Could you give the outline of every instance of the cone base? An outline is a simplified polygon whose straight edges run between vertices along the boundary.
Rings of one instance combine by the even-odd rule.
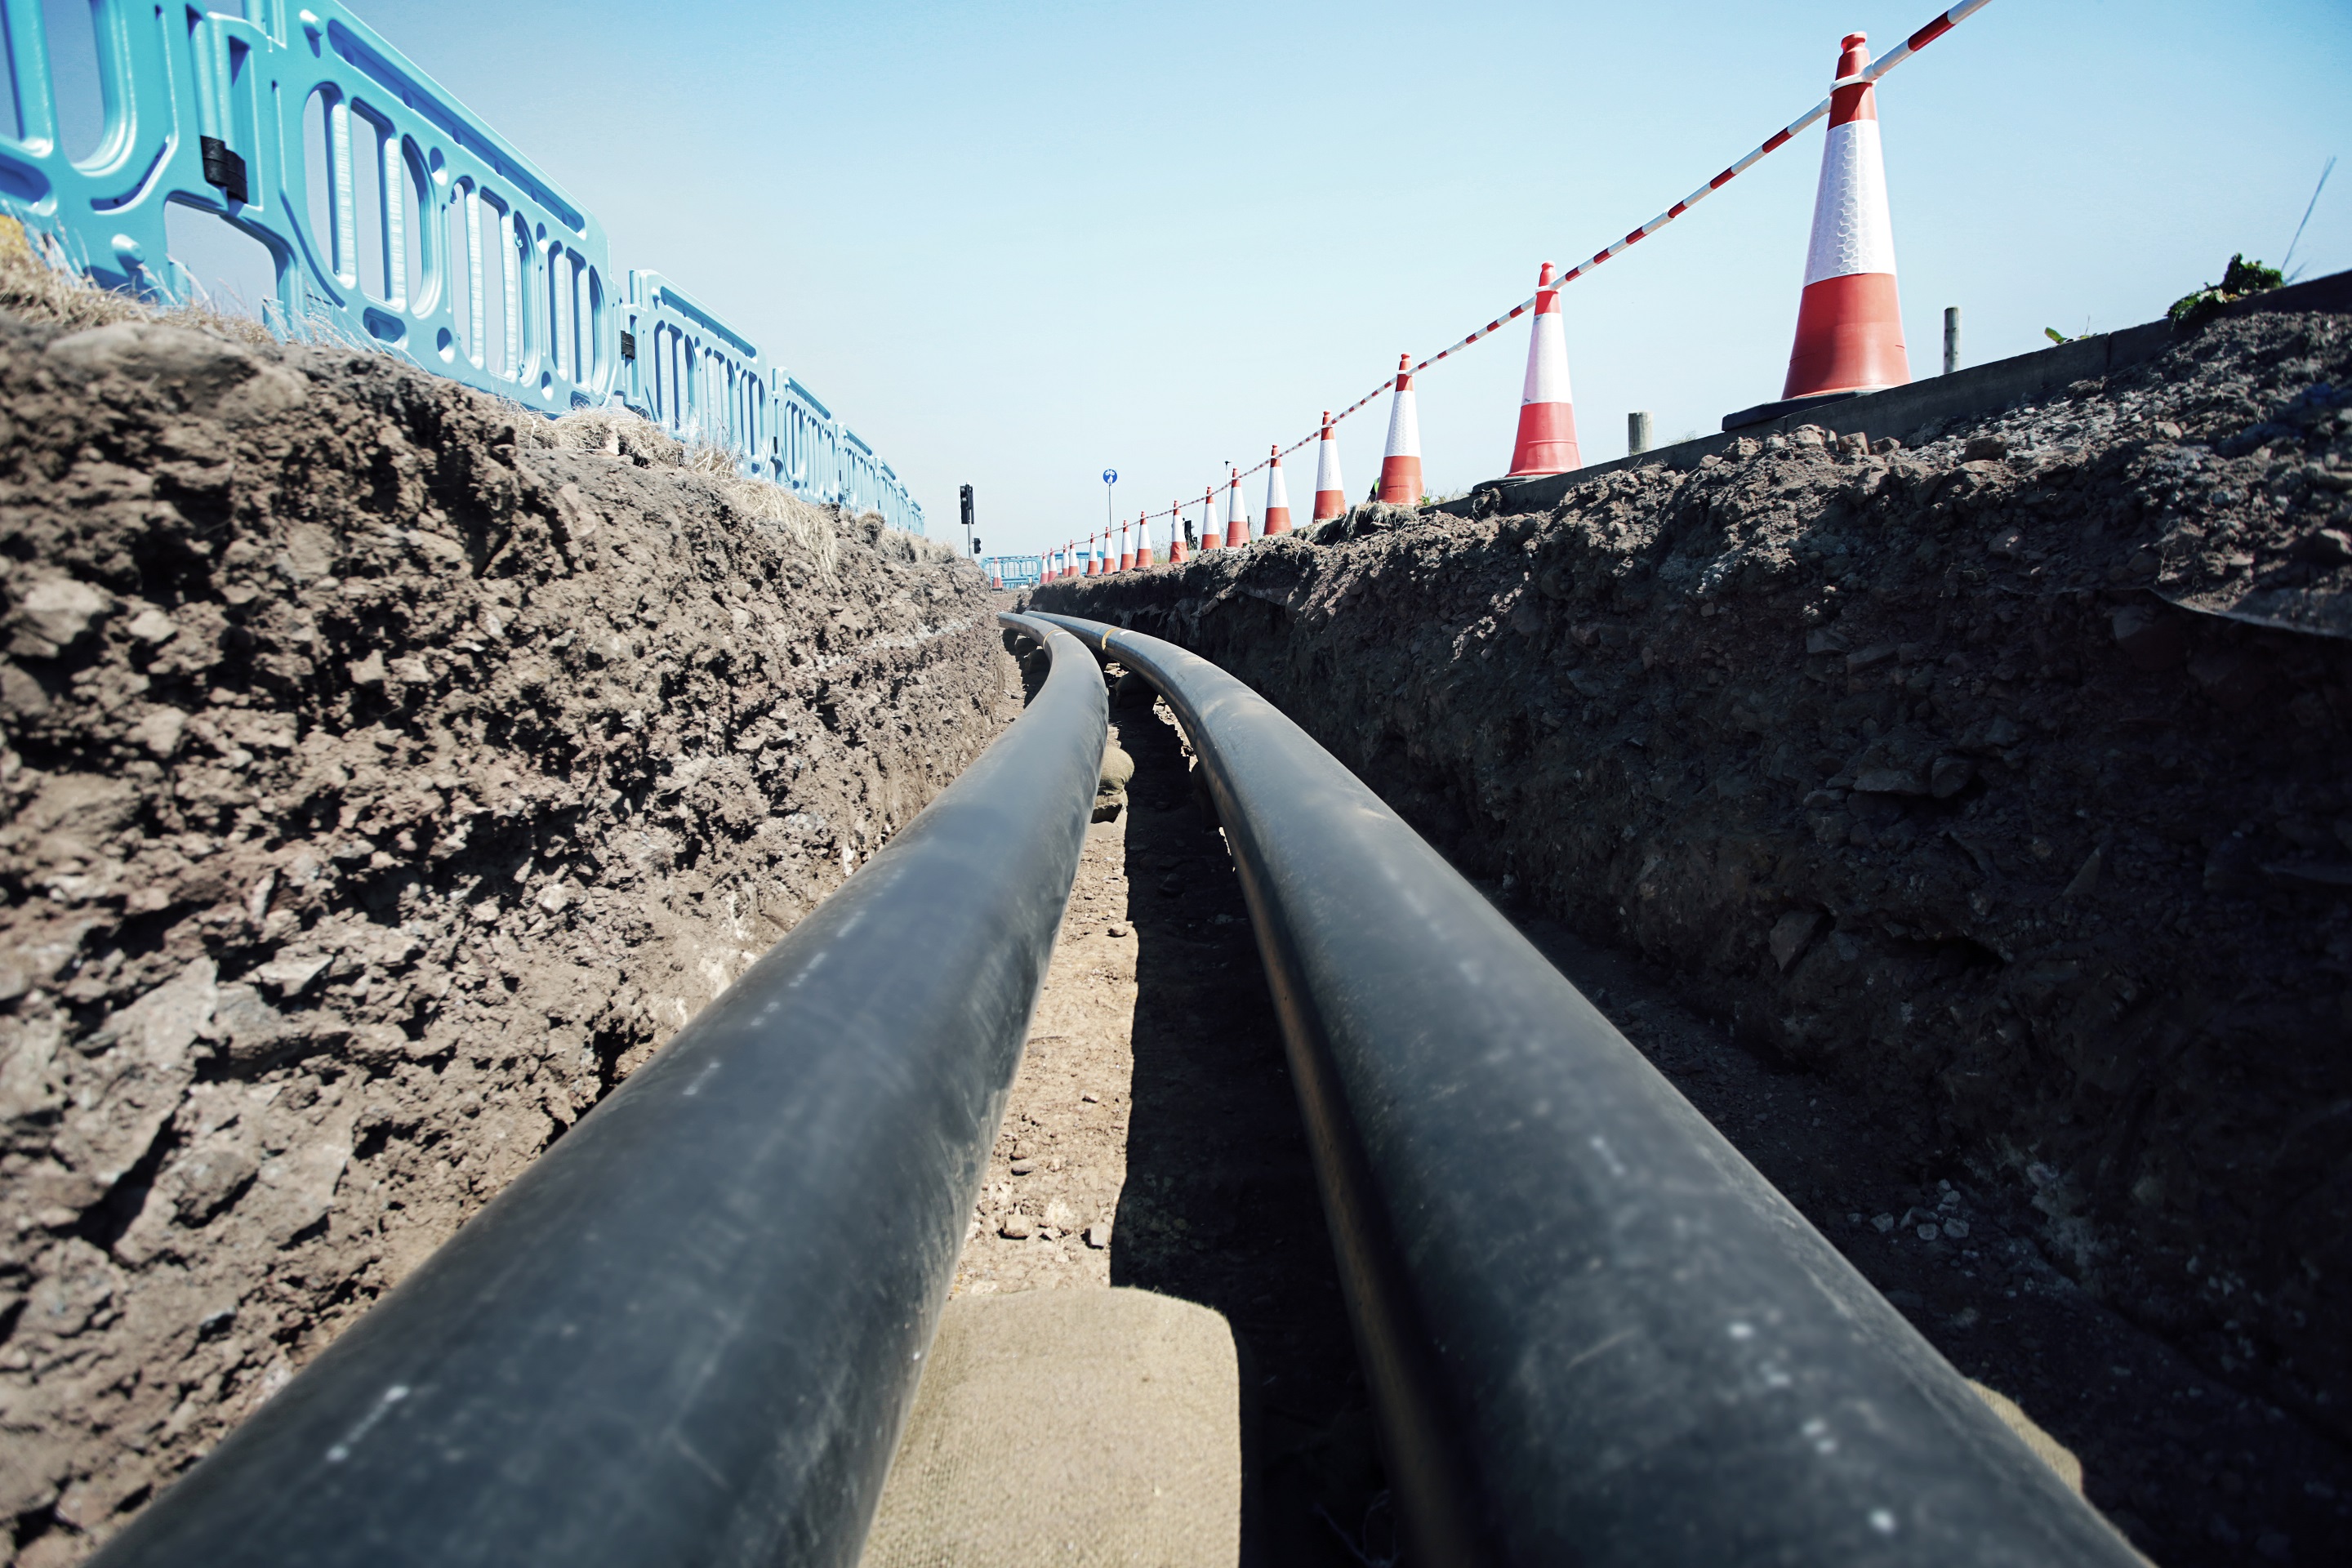
[[[1893,273],[1874,271],[1824,279],[1804,288],[1783,398],[1907,384],[1911,380],[1901,327],[1897,282]]]
[[[1378,498],[1383,503],[1411,506],[1417,505],[1423,494],[1421,459],[1417,457],[1391,457],[1383,458]]]
[[[1348,509],[1343,491],[1316,491],[1312,513],[1312,521],[1318,522],[1336,519],[1344,516]]]
[[[1520,410],[1512,466],[1507,477],[1531,477],[1568,472],[1580,468],[1580,458],[1571,403],[1523,404]]]
[[[1292,527],[1287,509],[1276,509],[1268,511],[1264,521],[1263,534],[1268,537],[1291,531]]]

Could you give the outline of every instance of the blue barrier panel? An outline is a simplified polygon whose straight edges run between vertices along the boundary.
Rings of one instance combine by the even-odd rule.
[[[276,277],[263,317],[279,333],[374,342],[432,371],[549,412],[602,401],[612,382],[605,236],[592,216],[363,24],[330,3],[302,11],[290,26],[284,0],[251,0],[252,20],[148,0],[95,0],[89,10],[105,124],[96,151],[76,161],[60,146],[58,89],[39,0],[0,0],[16,103],[16,136],[0,132],[0,206],[61,243],[68,258],[101,286],[164,300],[185,300],[197,291],[168,250],[166,210],[175,205],[223,221],[268,249]]]
[[[837,504],[854,512],[878,511],[890,526],[922,533],[922,511],[896,476],[860,437],[842,425],[813,394],[782,371],[768,370],[758,347],[657,272],[631,271],[627,299],[620,308],[623,370],[618,395],[626,405],[683,440],[726,447],[734,453],[741,473],[773,482],[816,504]]]
[[[784,484],[808,500],[880,510],[892,526],[922,532],[923,512],[894,474],[798,384],[764,366],[754,345],[655,272],[631,272],[625,298],[617,297],[603,226],[532,163],[335,0],[247,0],[247,17],[211,14],[184,0],[89,0],[100,128],[89,152],[68,153],[44,0],[0,0],[0,79],[12,92],[14,116],[0,119],[0,205],[99,285],[161,300],[185,301],[202,291],[172,253],[166,218],[173,208],[226,225],[267,251],[274,279],[262,319],[282,336],[372,342],[427,370],[551,414],[619,399],[682,437],[735,449],[747,474]],[[78,6],[58,13],[78,27]]]
[[[1007,588],[1034,586],[1043,581],[1045,559],[1041,555],[1012,555],[1008,556],[984,556],[980,559],[980,564],[984,574],[1000,582]]]
[[[688,444],[704,443],[747,454],[760,449],[756,436],[766,408],[765,375],[759,349],[657,272],[631,270],[627,298],[621,308],[622,330],[626,335],[618,395],[626,405]],[[769,477],[747,458],[743,469],[754,477]]]

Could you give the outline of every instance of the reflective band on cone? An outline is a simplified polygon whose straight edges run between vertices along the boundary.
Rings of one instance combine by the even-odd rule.
[[[1228,548],[1240,548],[1250,542],[1251,532],[1248,516],[1239,488],[1239,471],[1228,466],[1230,474],[1224,543]]]
[[[1580,468],[1562,321],[1553,264],[1548,261],[1541,266],[1510,477],[1533,476],[1565,472]]]
[[[1262,536],[1268,537],[1291,531],[1291,525],[1285,475],[1280,458],[1280,447],[1272,447],[1265,505],[1262,521]]]
[[[1423,492],[1421,446],[1415,397],[1410,370],[1410,353],[1400,355],[1400,365],[1393,387],[1391,415],[1377,497],[1382,502],[1410,506],[1417,505]]]
[[[1318,467],[1312,519],[1318,522],[1345,515],[1347,506],[1335,434],[1328,410],[1323,412],[1318,448]]]
[[[1833,90],[1795,342],[1782,395],[1787,398],[1906,384],[1910,379],[1900,321],[1891,223],[1873,85],[1861,84]],[[1838,78],[1857,77],[1870,65],[1865,36],[1857,32],[1843,39]]]

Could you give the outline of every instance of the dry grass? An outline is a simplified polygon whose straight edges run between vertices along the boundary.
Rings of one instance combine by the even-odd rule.
[[[252,348],[272,347],[280,341],[260,320],[201,299],[180,304],[163,304],[104,289],[82,275],[47,236],[33,237],[15,218],[0,214],[0,308],[26,320],[51,323],[71,332],[128,321],[150,321],[214,335]],[[355,342],[331,322],[320,321],[307,336],[338,348],[373,349],[373,343]]]
[[[0,308],[27,320],[54,323],[69,330],[80,330],[128,320],[153,319],[159,312],[141,301],[100,289],[51,258],[46,240],[38,249],[20,222],[0,214]]]

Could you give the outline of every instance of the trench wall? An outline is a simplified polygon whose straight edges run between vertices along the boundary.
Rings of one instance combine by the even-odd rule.
[[[555,424],[377,356],[274,347],[132,313],[95,330],[0,321],[0,1563],[78,1561],[458,1226],[954,777],[1019,705],[983,578],[940,548],[686,463],[686,453],[642,421],[588,416]]]
[[[1213,659],[1268,696],[1493,891],[1650,959],[1760,1051],[1867,1088],[1927,1176],[1962,1166],[2022,1191],[2043,1216],[2045,1248],[2081,1281],[2225,1372],[2344,1432],[2352,1379],[2352,454],[2341,388],[2352,383],[2352,317],[2304,313],[2226,321],[2141,363],[1891,450],[1814,427],[1730,443],[1685,469],[1632,465],[1568,488],[1550,511],[1477,520],[1370,506],[1320,531],[1111,579],[1046,584],[1034,603],[1166,636]]]

